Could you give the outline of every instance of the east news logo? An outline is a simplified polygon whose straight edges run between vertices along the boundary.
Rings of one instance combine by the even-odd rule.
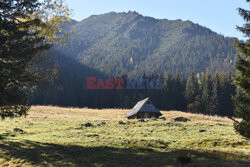
[[[88,77],[86,78],[87,84],[86,89],[162,89],[163,87],[163,79],[154,79],[136,78],[132,78],[120,79],[118,78],[114,79],[110,78],[105,80],[106,79],[98,79],[95,77]]]

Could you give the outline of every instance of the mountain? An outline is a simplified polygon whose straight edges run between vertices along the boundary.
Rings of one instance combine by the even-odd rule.
[[[100,15],[94,15],[79,22],[75,22],[67,27],[67,31],[71,31],[68,41],[65,48],[57,48],[68,56],[85,65],[100,71],[107,75],[114,76],[121,75],[136,76],[146,74],[161,74],[166,75],[170,73],[175,74],[179,74],[182,76],[186,76],[192,72],[199,73],[208,70],[212,72],[219,71],[233,71],[233,65],[235,61],[235,56],[236,52],[233,46],[233,38],[225,37],[216,33],[205,27],[203,27],[190,21],[158,19],[142,16],[136,12],[120,13],[112,12]]]
[[[192,72],[199,73],[204,72],[208,69],[211,72],[220,71],[233,72],[234,56],[236,52],[233,47],[233,38],[225,37],[190,21],[159,19],[143,16],[135,12],[121,13],[113,12],[101,15],[94,15],[80,22],[72,21],[72,23],[63,25],[65,31],[69,32],[68,41],[63,48],[56,44],[50,53],[56,53],[51,56],[58,68],[58,77],[54,82],[44,88],[38,88],[30,99],[31,104],[68,106],[100,108],[107,107],[111,108],[116,107],[122,108],[123,107],[128,108],[133,106],[135,101],[149,96],[156,101],[157,106],[161,109],[168,110],[185,110],[186,106],[186,102],[184,97],[185,83],[181,78],[186,78]],[[166,76],[163,90],[129,90],[125,89],[121,90],[92,90],[86,89],[86,77],[95,77],[103,79],[109,77],[118,77],[126,75],[130,77],[135,76],[142,76],[145,74],[161,74]],[[233,91],[228,81],[230,89],[222,93],[224,99],[225,93]],[[231,94],[228,96],[230,102]],[[181,76],[174,76],[178,73]]]

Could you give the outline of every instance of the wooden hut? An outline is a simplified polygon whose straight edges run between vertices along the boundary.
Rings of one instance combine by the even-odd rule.
[[[132,109],[126,116],[126,118],[131,119],[149,118],[155,117],[157,118],[162,115],[158,109],[156,109],[156,108],[149,99],[149,97],[147,98],[142,100],[138,102],[137,103]]]

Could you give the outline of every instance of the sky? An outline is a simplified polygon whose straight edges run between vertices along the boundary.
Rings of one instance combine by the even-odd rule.
[[[118,12],[122,12],[135,11],[145,16],[150,16],[159,19],[165,19],[174,20],[179,19],[184,20],[188,20],[206,27],[218,33],[228,37],[236,37],[240,39],[245,39],[242,34],[235,29],[236,25],[242,26],[244,23],[243,19],[238,15],[237,8],[241,7],[248,10],[250,9],[250,3],[247,3],[246,0],[66,0],[66,3],[73,12],[72,18],[78,21],[80,21],[92,15],[107,13],[113,11]]]

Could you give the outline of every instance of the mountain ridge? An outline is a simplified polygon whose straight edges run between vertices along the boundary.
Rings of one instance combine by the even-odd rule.
[[[75,24],[70,28],[75,30],[75,33],[71,34],[67,43],[67,48],[63,50],[67,55],[82,63],[106,74],[114,76],[119,75],[137,76],[145,73],[149,75],[154,74],[159,74],[166,75],[170,73],[186,76],[191,72],[200,73],[208,69],[213,72],[218,71],[234,72],[233,65],[235,61],[235,56],[236,52],[233,47],[233,38],[223,36],[214,32],[208,28],[201,26],[190,21],[160,19],[156,19],[152,17],[142,15],[136,12],[119,13],[111,12],[99,15],[93,15]],[[129,61],[133,59],[133,64]]]

